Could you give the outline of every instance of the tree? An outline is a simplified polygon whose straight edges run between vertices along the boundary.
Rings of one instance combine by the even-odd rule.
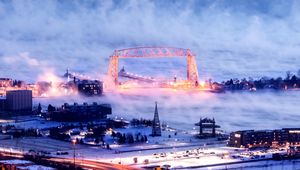
[[[286,74],[286,79],[284,80],[290,80],[291,76],[291,72],[289,71],[287,71]]]
[[[140,139],[141,142],[145,142],[145,140],[144,136],[141,136],[141,141]]]
[[[297,78],[294,74],[291,78],[291,84],[292,86],[297,83]]]
[[[132,134],[131,133],[127,133],[126,137],[127,136],[128,143],[132,144],[133,142],[134,144],[134,138]]]
[[[116,137],[116,133],[113,131],[112,130],[112,135],[110,135],[114,138],[113,139]]]
[[[100,126],[93,129],[93,136],[96,138],[100,138],[102,142],[103,140],[104,134],[106,129],[104,128],[106,127]]]
[[[118,132],[117,134],[118,140],[119,145],[120,144],[124,144],[126,141],[126,137],[124,133],[122,136],[122,134]]]
[[[99,144],[100,142],[100,141],[99,137],[97,137],[94,142],[96,143],[94,144]]]
[[[53,107],[50,103],[48,106],[48,112],[53,112],[57,109],[54,107]]]
[[[39,102],[38,109],[38,114],[40,114],[42,110],[41,104]]]

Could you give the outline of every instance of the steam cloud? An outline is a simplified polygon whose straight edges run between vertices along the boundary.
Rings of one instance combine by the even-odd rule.
[[[67,67],[94,77],[101,77],[106,72],[109,55],[116,49],[137,46],[171,46],[189,48],[197,55],[197,62],[201,80],[211,78],[218,81],[230,78],[252,77],[257,78],[265,75],[274,77],[283,76],[285,71],[289,70],[295,72],[299,69],[300,57],[300,1],[284,0],[253,0],[237,1],[233,0],[197,1],[149,1],[69,1],[7,1],[0,1],[0,68],[1,76],[35,81],[43,75],[46,70],[50,69],[57,74],[62,74]],[[152,117],[152,112],[154,100],[161,101],[161,118],[174,123],[195,122],[202,115],[214,116],[222,125],[229,129],[236,129],[246,125],[251,128],[261,127],[270,128],[281,126],[291,126],[299,116],[295,111],[300,109],[294,102],[299,96],[299,92],[275,94],[271,93],[255,94],[242,93],[212,94],[175,94],[170,95],[158,92],[148,96],[143,95],[143,101],[138,97],[128,97],[118,94],[106,95],[105,99],[113,102],[118,113],[133,115],[138,112],[141,117]],[[67,101],[94,100],[78,98]],[[265,122],[265,117],[269,118],[269,123]],[[152,63],[149,67],[156,66]],[[176,62],[173,67],[177,68]]]

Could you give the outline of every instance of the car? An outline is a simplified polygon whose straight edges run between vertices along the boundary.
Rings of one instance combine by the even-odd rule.
[[[171,165],[166,164],[164,165],[160,168],[167,169],[171,168]]]
[[[144,164],[148,164],[149,162],[148,158],[147,160],[146,158],[143,162]]]
[[[160,156],[161,157],[166,157],[166,154],[165,153],[161,153]]]
[[[57,150],[56,155],[67,155],[70,154],[66,151],[58,151]]]

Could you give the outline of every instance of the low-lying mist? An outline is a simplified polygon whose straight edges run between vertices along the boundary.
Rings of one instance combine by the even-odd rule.
[[[216,118],[217,124],[222,125],[222,129],[227,131],[245,129],[268,129],[290,127],[297,127],[300,117],[299,112],[298,99],[300,96],[300,91],[284,91],[280,92],[270,91],[244,92],[237,92],[215,93],[195,91],[176,91],[168,89],[137,89],[133,90],[126,90],[122,92],[114,93],[107,93],[101,98],[93,98],[80,96],[67,97],[39,98],[35,99],[35,104],[40,103],[46,108],[49,103],[59,107],[65,102],[69,102],[71,104],[75,102],[80,103],[87,102],[91,104],[92,102],[105,103],[111,103],[113,107],[113,113],[112,118],[116,116],[128,119],[135,118],[143,118],[152,119],[154,114],[154,102],[157,101],[158,105],[160,120],[168,124],[173,127],[190,130],[194,129],[194,124],[202,117]]]

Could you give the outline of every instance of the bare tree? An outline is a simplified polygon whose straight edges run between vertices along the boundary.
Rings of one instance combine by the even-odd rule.
[[[291,72],[289,71],[287,71],[286,74],[286,80],[290,80],[291,76]]]

